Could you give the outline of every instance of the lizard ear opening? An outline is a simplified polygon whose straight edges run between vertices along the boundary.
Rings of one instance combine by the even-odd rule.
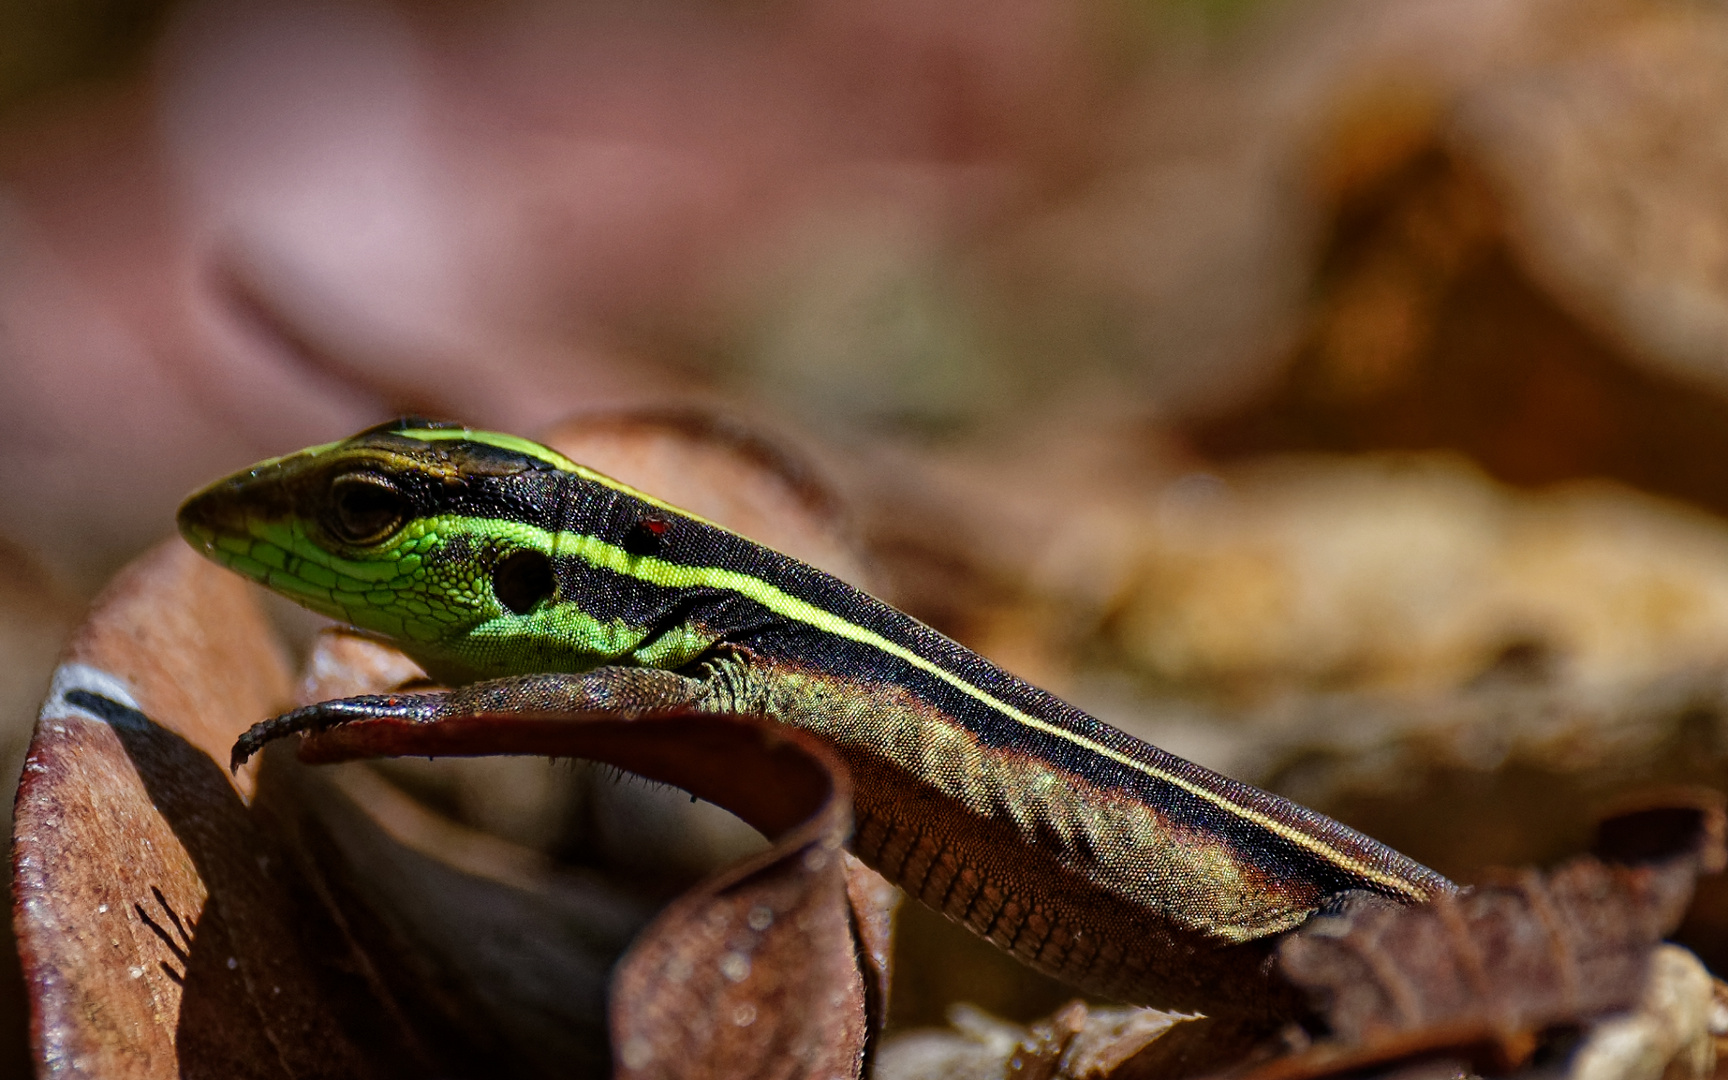
[[[493,586],[496,597],[513,614],[524,615],[555,592],[556,582],[550,559],[541,552],[523,549],[515,551],[500,560],[494,571]]]

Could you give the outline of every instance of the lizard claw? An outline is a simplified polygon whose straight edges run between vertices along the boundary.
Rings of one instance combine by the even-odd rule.
[[[388,695],[369,695],[331,700],[299,708],[256,724],[238,738],[231,752],[230,769],[235,771],[268,743],[291,734],[312,733],[355,721],[391,716],[417,717],[426,712],[430,704],[438,695],[416,694],[392,694]]]
[[[324,703],[296,709],[255,724],[238,738],[231,752],[230,769],[235,772],[266,744],[287,735],[327,727],[331,721],[326,719]]]

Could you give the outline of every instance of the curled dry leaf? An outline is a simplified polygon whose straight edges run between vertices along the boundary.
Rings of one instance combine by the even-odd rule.
[[[266,757],[257,805],[273,814],[272,829],[291,838],[294,849],[311,853],[302,865],[317,884],[318,897],[365,946],[365,956],[381,992],[401,1014],[433,1029],[424,1036],[434,1044],[429,1056],[451,1072],[538,1076],[570,1071],[603,1076],[607,1068],[606,990],[612,966],[654,914],[651,904],[602,875],[565,868],[529,850],[458,824],[428,809],[375,771],[362,765],[323,769],[303,769],[286,746]]]
[[[343,1020],[344,997],[326,985],[334,972],[362,970],[341,934],[305,902],[305,886],[279,841],[261,829],[245,804],[254,776],[244,772],[232,781],[217,761],[248,720],[287,701],[287,671],[245,586],[207,570],[177,545],[158,549],[117,578],[69,646],[29,752],[15,810],[15,900],[20,949],[32,1003],[32,1035],[37,1066],[44,1076],[98,1075],[116,1077],[386,1075]],[[424,1063],[418,1047],[398,1040],[400,1025],[385,1023],[374,1029],[372,1048]],[[323,955],[305,946],[322,939]]]
[[[1596,857],[1580,857],[1547,874],[1529,869],[1427,905],[1402,908],[1363,894],[1349,898],[1336,910],[1314,917],[1280,947],[1277,961],[1284,976],[1307,993],[1332,1036],[1311,1050],[1271,1062],[1250,1074],[1259,1077],[1312,1077],[1359,1071],[1409,1058],[1457,1060],[1475,1070],[1502,1072],[1528,1063],[1554,1028],[1573,1028],[1619,1013],[1633,1013],[1622,1035],[1596,1030],[1591,1036],[1592,1076],[1625,1075],[1599,1063],[1664,1053],[1660,1065],[1704,1042],[1711,982],[1689,953],[1684,964],[1658,949],[1661,939],[1681,921],[1698,875],[1721,870],[1724,859],[1722,798],[1702,792],[1691,803],[1624,814],[1603,824]]]
[[[665,1077],[750,1076],[821,1077],[858,1074],[871,1025],[853,928],[842,843],[850,828],[850,790],[843,767],[815,740],[759,721],[670,712],[625,720],[612,715],[491,718],[460,728],[420,726],[387,719],[358,721],[305,739],[301,756],[310,761],[421,754],[456,756],[509,752],[586,758],[676,786],[726,807],[778,840],[771,850],[677,900],[655,920],[621,964],[612,985],[612,1039],[621,1076]]]
[[[595,993],[594,941],[570,943],[574,920],[605,908],[595,889],[551,888],[549,871],[439,826],[374,775],[306,769],[280,751],[231,780],[217,764],[240,730],[288,702],[286,667],[249,590],[175,543],[154,551],[116,580],[73,641],[37,730],[18,804],[15,886],[38,1065],[44,1076],[304,1076],[547,1075],[570,1067],[518,1044],[553,1030],[560,1017],[545,1003]],[[818,745],[735,718],[666,716],[629,723],[612,718],[563,722],[540,752],[580,753],[709,795],[779,837],[765,854],[674,902],[636,943],[614,979],[611,1028],[624,1076],[857,1076],[872,1026],[840,846],[849,819],[846,776]],[[402,733],[362,729],[315,740],[321,753],[415,747]],[[389,675],[387,667],[338,672],[340,657],[324,657],[323,687]],[[611,924],[588,929],[591,937],[626,936],[633,927],[627,905],[615,905]],[[542,1008],[512,1023],[501,1020],[526,1001]],[[418,948],[441,934],[443,950]]]
[[[894,919],[902,894],[897,887],[848,852],[842,854],[847,884],[847,889],[858,947],[858,958],[863,975],[866,1010],[878,1029],[886,1023],[892,963]]]
[[[1307,995],[1328,1038],[1315,1044],[1297,1027],[1269,1040],[1262,1033],[1207,1030],[1212,1023],[1145,1010],[1089,1009],[1078,1001],[1025,1029],[970,1010],[955,1010],[950,1032],[914,1032],[889,1039],[882,1056],[881,1080],[907,1080],[1015,1077],[1157,1080],[1222,1073],[1240,1080],[1318,1080],[1325,1077],[1498,1075],[1534,1066],[1537,1074],[1581,1080],[1702,1080],[1713,1073],[1721,1032],[1728,1029],[1727,991],[1690,952],[1660,942],[1683,915],[1697,875],[1721,871],[1725,862],[1723,798],[1712,791],[1673,792],[1660,803],[1611,818],[1600,827],[1594,856],[1577,859],[1548,874],[1528,869],[1427,905],[1404,907],[1361,893],[1312,919],[1283,944],[1276,959],[1282,974]]]

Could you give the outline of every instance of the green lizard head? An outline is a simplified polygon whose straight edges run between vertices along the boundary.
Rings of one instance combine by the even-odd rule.
[[[578,671],[613,662],[672,668],[687,662],[717,639],[679,588],[658,588],[643,580],[669,532],[724,538],[724,530],[573,463],[546,447],[521,438],[421,420],[405,420],[375,427],[344,440],[260,463],[193,494],[178,511],[179,531],[209,558],[319,613],[389,638],[439,678],[451,681],[542,671]]]

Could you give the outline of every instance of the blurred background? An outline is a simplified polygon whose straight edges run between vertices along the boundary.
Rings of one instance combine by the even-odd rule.
[[[9,791],[59,644],[103,580],[171,527],[179,498],[216,475],[410,411],[531,434],[572,416],[713,417],[776,450],[822,491],[853,578],[1015,671],[1161,746],[1323,809],[1463,881],[1491,865],[1548,861],[1578,849],[1602,808],[1656,785],[1728,782],[1728,162],[1728,7],[1707,0],[458,0],[0,0],[0,732]],[[954,999],[1025,1020],[1065,998],[922,912],[905,912],[894,1011],[898,1026],[939,1023]],[[397,777],[457,820],[567,858],[598,848],[571,839],[569,792],[503,809],[472,776]],[[1683,936],[1720,974],[1728,960],[1728,889],[1710,882]],[[0,994],[0,1060],[24,1067],[22,992],[14,969]],[[735,841],[674,859],[695,875]]]

